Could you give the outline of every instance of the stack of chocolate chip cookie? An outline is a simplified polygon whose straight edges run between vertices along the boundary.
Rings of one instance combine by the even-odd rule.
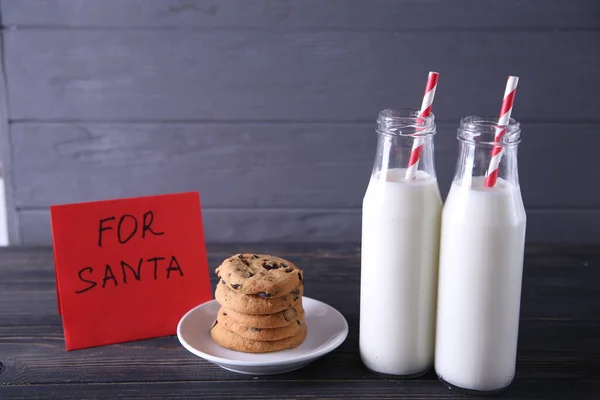
[[[305,339],[307,331],[302,304],[303,286],[303,271],[287,260],[269,255],[253,254],[237,254],[225,260],[215,271],[220,279],[216,289],[215,296],[221,307],[210,332],[212,338],[220,346],[234,350],[255,353],[272,352],[299,346]]]

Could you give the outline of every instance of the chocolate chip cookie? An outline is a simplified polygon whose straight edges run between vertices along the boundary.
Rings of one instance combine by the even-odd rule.
[[[301,304],[299,303],[294,306],[273,314],[262,314],[254,315],[241,313],[230,309],[224,308],[221,309],[220,313],[224,314],[224,317],[229,317],[240,324],[246,326],[251,327],[272,329],[273,328],[279,328],[293,324],[298,319],[304,320],[304,311]]]
[[[290,292],[282,296],[276,297],[265,298],[257,294],[244,294],[230,288],[228,284],[222,282],[216,285],[215,298],[224,308],[239,312],[239,313],[255,315],[262,314],[271,314],[283,311],[288,308],[292,307],[301,302],[303,291],[303,285],[299,285]]]
[[[225,260],[215,271],[216,273],[229,288],[244,294],[255,294],[265,298],[278,297],[288,293],[298,286],[302,284],[303,276],[303,271],[288,260],[270,255],[245,253],[235,255]]]
[[[279,340],[294,336],[300,333],[300,331],[305,322],[303,317],[301,317],[294,319],[293,323],[283,327],[273,328],[262,328],[244,325],[242,324],[229,314],[222,308],[218,312],[217,320],[227,328],[238,335],[248,339],[263,341],[272,341]]]
[[[306,336],[306,325],[303,325],[297,335],[280,340],[268,341],[261,341],[245,338],[235,333],[228,329],[217,319],[210,331],[211,338],[220,346],[233,350],[251,353],[262,353],[278,351],[299,346],[304,340]]]

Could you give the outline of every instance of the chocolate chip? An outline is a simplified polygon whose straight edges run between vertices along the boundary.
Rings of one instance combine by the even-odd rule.
[[[236,290],[237,290],[241,289],[242,285],[240,284],[231,284],[231,287]]]
[[[281,267],[281,265],[280,265],[275,262],[270,263],[266,262],[264,264],[263,262],[263,267],[268,270],[277,269]]]
[[[298,273],[299,281],[302,283],[303,282],[302,275],[299,271]]]
[[[253,259],[257,259],[260,257],[258,255],[254,254],[254,256],[253,254],[251,258]]]
[[[248,331],[253,332],[259,332],[263,329],[260,328],[250,327],[249,326]]]
[[[222,284],[226,284],[226,281],[222,279],[221,278],[221,282]]]
[[[249,264],[247,260],[246,260],[242,254],[241,254],[238,256],[241,261],[247,266],[249,266]]]
[[[289,267],[286,269],[285,270],[286,273],[290,273],[293,272],[293,268]]]
[[[227,316],[227,313],[225,312],[221,313],[224,315],[222,316]]]
[[[269,298],[273,296],[269,293],[265,292],[259,292],[258,295],[259,297],[264,298]]]
[[[248,271],[244,271],[242,274],[243,277],[245,278],[249,278],[253,276],[254,276],[254,274]]]
[[[297,319],[297,324],[301,326],[301,322],[298,320]]]

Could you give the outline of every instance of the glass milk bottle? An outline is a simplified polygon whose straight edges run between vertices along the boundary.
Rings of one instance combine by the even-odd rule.
[[[514,380],[523,264],[526,218],[518,181],[517,154],[520,132],[519,124],[511,120],[501,141],[502,155],[498,171],[498,179],[493,187],[486,187],[484,181],[490,162],[497,122],[491,118],[467,117],[461,120],[458,136],[460,147],[455,176],[443,210],[438,295],[435,368],[439,378],[451,387],[477,392],[494,392],[506,387]]]
[[[360,317],[360,353],[363,362],[368,369],[378,373],[408,378],[421,375],[433,367],[436,296],[440,220],[442,205],[435,172],[434,161],[433,137],[436,132],[433,115],[418,119],[418,111],[389,109],[379,112],[377,132],[378,137],[376,158],[370,181],[363,201],[362,222]],[[423,143],[422,149],[415,177],[407,177],[407,168],[415,137]]]

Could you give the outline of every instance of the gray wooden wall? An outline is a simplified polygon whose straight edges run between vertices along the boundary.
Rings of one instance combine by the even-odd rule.
[[[442,193],[446,193],[453,173],[457,147],[455,133],[459,118],[469,114],[496,114],[508,73],[522,77],[513,116],[523,122],[520,167],[523,194],[528,212],[529,241],[574,242],[600,242],[600,113],[600,2],[596,0],[380,0],[197,1],[137,0],[1,0],[2,60],[1,148],[7,183],[13,243],[50,244],[49,204],[194,190],[199,190],[203,201],[206,236],[209,241],[359,241],[360,207],[374,158],[374,119],[380,109],[394,106],[419,107],[427,71],[436,70],[442,73],[434,110],[438,116],[437,167]]]

